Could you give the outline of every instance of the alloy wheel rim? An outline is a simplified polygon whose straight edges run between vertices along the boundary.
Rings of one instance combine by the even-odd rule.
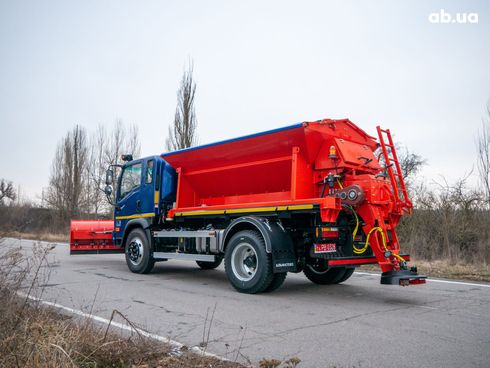
[[[142,262],[144,251],[143,244],[140,238],[136,237],[131,242],[128,247],[128,256],[131,263],[136,266],[140,264]]]

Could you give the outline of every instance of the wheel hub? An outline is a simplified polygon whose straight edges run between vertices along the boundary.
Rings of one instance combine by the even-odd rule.
[[[256,266],[256,258],[253,256],[248,256],[243,262],[245,266],[249,267],[250,268],[255,268]]]
[[[232,253],[231,260],[231,264],[234,275],[241,281],[248,281],[252,279],[255,275],[257,271],[258,267],[258,259],[257,254],[254,248],[248,243],[243,242],[237,245]]]
[[[131,262],[136,265],[137,265],[141,262],[143,254],[143,245],[141,241],[141,240],[136,238],[129,244],[128,249],[128,257]]]

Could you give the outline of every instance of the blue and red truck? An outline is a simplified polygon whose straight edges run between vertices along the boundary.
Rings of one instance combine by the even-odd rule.
[[[369,135],[348,119],[311,121],[238,138],[134,160],[127,154],[116,183],[113,221],[71,221],[70,254],[91,253],[124,253],[129,270],[136,273],[150,273],[156,262],[177,259],[194,261],[203,269],[214,269],[224,261],[225,272],[232,286],[240,292],[255,293],[271,291],[281,286],[288,272],[303,272],[310,281],[319,284],[336,284],[346,281],[360,264],[378,264],[381,269],[381,284],[409,285],[425,283],[426,277],[417,273],[416,267],[408,267],[409,255],[401,253],[396,228],[402,216],[413,212],[390,131],[377,127],[377,138]],[[111,195],[114,170],[108,168],[106,194]]]

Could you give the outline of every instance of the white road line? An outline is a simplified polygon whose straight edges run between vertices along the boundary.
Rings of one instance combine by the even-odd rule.
[[[427,281],[432,282],[444,283],[460,285],[474,286],[481,287],[490,288],[490,285],[488,284],[481,284],[465,282],[451,281],[447,280],[433,279],[427,279]]]
[[[184,344],[166,337],[151,333],[138,328],[135,328],[129,325],[123,324],[113,321],[111,321],[102,317],[91,314],[56,303],[44,300],[24,293],[19,291],[17,293],[20,297],[29,299],[40,303],[44,305],[63,310],[72,314],[91,319],[97,322],[113,326],[126,331],[136,332],[142,336],[168,344],[177,349],[183,348]],[[201,347],[195,346],[189,348],[189,350],[202,355],[215,358],[220,360],[227,361],[228,359],[218,355],[204,351]]]
[[[454,281],[437,279],[428,278],[427,281],[428,282],[453,284],[457,285],[474,286],[479,287],[490,288],[490,284],[481,284],[465,282]],[[355,274],[362,275],[381,276],[381,274],[377,273],[361,272],[357,272],[356,270]]]
[[[355,271],[354,274],[363,275],[379,276],[381,275],[379,273],[375,273],[363,272]]]

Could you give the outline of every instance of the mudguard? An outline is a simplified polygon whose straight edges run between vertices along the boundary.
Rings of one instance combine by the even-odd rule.
[[[297,272],[297,266],[296,257],[294,249],[294,245],[290,236],[283,227],[280,222],[263,217],[251,216],[245,216],[232,221],[225,231],[223,238],[223,247],[233,234],[242,229],[248,229],[251,225],[259,231],[264,239],[266,247],[266,251],[272,255],[273,273],[292,272]]]
[[[149,228],[151,223],[150,222],[147,218],[137,218],[135,219],[131,219],[126,225],[124,229],[124,233],[120,245],[124,245],[125,241],[132,229],[139,227],[143,229],[145,232],[147,236],[147,238],[150,243],[152,250],[153,248],[153,242],[150,230]]]

